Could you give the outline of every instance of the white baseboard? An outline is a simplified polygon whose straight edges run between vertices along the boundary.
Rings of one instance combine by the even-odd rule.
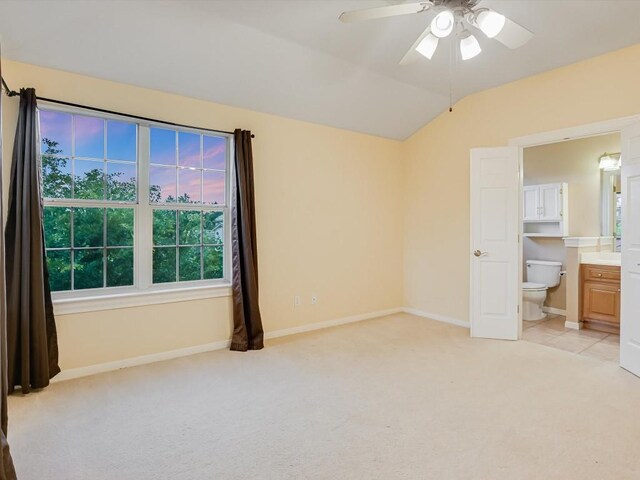
[[[230,344],[230,340],[224,340],[206,344],[188,347],[180,349],[133,357],[115,361],[64,370],[50,381],[53,383],[77,378],[117,370],[124,368],[143,365],[156,362],[207,352],[228,348]]]
[[[274,331],[265,333],[265,339],[270,339],[307,332],[356,322],[398,313],[399,313],[405,310],[399,307],[397,308],[389,309],[380,311],[357,315],[331,320],[323,321]]]
[[[566,318],[566,310],[553,307],[543,306],[542,308],[543,312],[558,315],[565,316]]]
[[[470,324],[466,321],[438,314],[431,313],[418,310],[413,308],[406,307],[401,309],[406,313],[425,318],[454,325],[466,328],[470,328]]]
[[[583,322],[578,322],[568,321],[569,320],[565,321],[565,328],[573,329],[575,330],[579,330],[583,328]]]
[[[64,370],[52,379],[52,383],[113,371],[125,368],[178,358],[196,354],[229,348],[230,340],[225,340],[174,350],[129,358],[115,361]],[[270,339],[332,327],[402,312],[404,308],[395,308],[385,310],[314,323],[265,333],[265,339]]]

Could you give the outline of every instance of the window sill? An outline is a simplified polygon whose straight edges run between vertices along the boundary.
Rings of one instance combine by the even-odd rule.
[[[62,315],[87,312],[111,310],[125,308],[159,304],[180,302],[221,297],[228,297],[232,295],[231,285],[204,286],[146,291],[93,296],[89,297],[65,298],[53,299],[54,311],[55,315]]]

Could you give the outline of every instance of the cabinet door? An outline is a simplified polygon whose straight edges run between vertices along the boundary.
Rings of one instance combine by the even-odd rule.
[[[592,320],[614,324],[619,324],[620,300],[620,289],[619,285],[613,284],[605,284],[585,282],[583,293],[583,312],[585,320]]]
[[[562,186],[559,184],[554,184],[552,185],[546,185],[540,186],[540,191],[539,195],[540,199],[540,220],[553,221],[561,221],[562,203]]]
[[[539,211],[540,213],[539,204],[539,191],[540,191],[538,186],[524,186],[523,189],[523,221],[535,221],[539,219]]]

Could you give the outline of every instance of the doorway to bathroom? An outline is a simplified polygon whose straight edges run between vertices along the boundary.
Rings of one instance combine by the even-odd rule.
[[[522,162],[522,290],[522,339],[609,362],[619,362],[620,288],[621,197],[620,166],[621,137],[619,132],[615,132],[527,147],[523,149]]]
[[[640,203],[640,115],[623,118],[511,139],[508,147],[476,148],[471,150],[470,187],[471,230],[470,283],[470,313],[471,333],[473,337],[517,340],[523,338],[523,283],[525,265],[524,250],[524,153],[528,148],[611,134],[621,134],[621,155],[616,157],[616,152],[603,152],[596,161],[621,162],[620,200],[614,196],[613,201],[621,202],[616,213],[621,216],[620,268],[617,274],[609,270],[614,266],[606,264],[616,256],[616,240],[609,248],[602,230],[593,237],[569,235],[569,222],[564,226],[558,216],[533,223],[526,230],[531,234],[548,235],[552,229],[564,234],[566,264],[561,264],[558,275],[565,270],[565,289],[582,295],[577,302],[566,300],[564,315],[547,308],[546,329],[562,328],[557,337],[582,329],[586,321],[606,325],[606,320],[599,317],[604,307],[618,304],[620,313],[620,366],[640,376],[640,261]],[[558,189],[537,188],[537,193],[529,193],[528,214],[549,217],[549,211],[564,212],[564,200]],[[615,332],[600,332],[607,336],[596,340],[594,345],[602,340],[616,341]],[[595,215],[588,213],[600,223],[606,219],[599,212]],[[580,287],[589,287],[587,303]],[[589,280],[589,285],[579,285],[583,279]],[[588,306],[590,310],[587,317],[582,316]],[[544,205],[552,205],[552,210],[544,209]],[[534,328],[535,324],[529,324],[526,329]],[[568,219],[572,211],[567,208]],[[551,185],[541,183],[536,186]]]

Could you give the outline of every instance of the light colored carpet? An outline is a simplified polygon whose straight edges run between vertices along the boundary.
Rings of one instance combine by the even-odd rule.
[[[382,479],[564,479],[639,479],[640,471],[640,380],[611,363],[531,343],[470,339],[465,329],[401,314],[269,342],[267,350],[245,354],[221,351],[55,384],[44,391],[10,400],[10,441],[20,480],[37,480]]]

